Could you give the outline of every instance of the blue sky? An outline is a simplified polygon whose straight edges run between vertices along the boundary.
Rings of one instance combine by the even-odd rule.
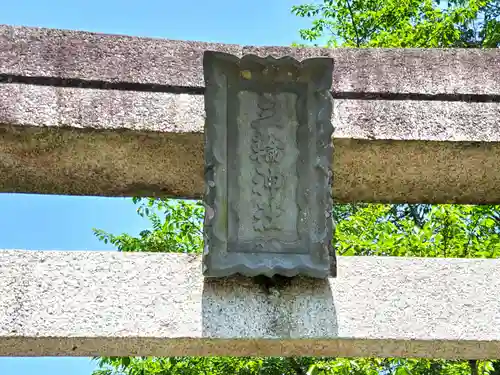
[[[188,1],[154,0],[82,0],[78,1],[58,0],[16,0],[3,2],[0,14],[0,24],[35,26],[174,39],[194,40],[257,45],[288,45],[299,40],[298,29],[308,26],[308,21],[292,16],[290,8],[307,0],[257,0],[247,1],[225,0],[194,0]],[[144,222],[135,212],[135,207],[130,199],[116,198],[74,197],[0,194],[0,206],[2,210],[0,217],[0,249],[67,250],[114,250],[111,246],[99,242],[92,234],[92,228],[96,227],[114,233],[126,232],[135,234],[144,228]],[[0,358],[0,375],[90,375],[95,366],[88,358]]]

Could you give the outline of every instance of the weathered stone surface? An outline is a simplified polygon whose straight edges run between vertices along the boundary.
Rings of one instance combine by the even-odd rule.
[[[197,95],[72,88],[51,87],[21,84],[0,84],[0,123],[22,128],[27,126],[44,127],[66,127],[70,129],[132,130],[165,133],[203,133],[205,119],[204,100],[203,96]],[[470,103],[460,102],[404,100],[400,101],[333,99],[332,121],[334,125],[334,138],[396,140],[496,142],[500,140],[500,103]]]
[[[0,191],[97,195],[152,195],[161,194],[201,198],[203,187],[203,100],[201,96],[70,88],[11,83],[0,85],[0,171],[2,175]],[[498,101],[500,89],[499,50],[473,50],[295,49],[283,47],[247,47],[106,35],[73,31],[4,26],[0,26],[0,79],[3,83],[12,75],[65,78],[113,82],[203,87],[202,54],[206,49],[223,51],[238,55],[252,52],[262,56],[288,54],[300,59],[316,56],[329,56],[335,59],[332,91],[339,96],[355,93],[377,93],[447,95],[447,99],[457,100],[459,94],[485,94]],[[500,203],[499,175],[495,171],[499,161],[499,103],[355,100],[335,99],[332,119],[335,125],[334,198],[337,202],[359,201],[453,203]],[[115,132],[124,128],[138,132]],[[458,141],[445,143],[435,143],[427,141]],[[400,140],[414,140],[407,145]],[[112,136],[104,131],[115,130]]]
[[[128,356],[223,355],[280,356],[285,355],[407,357],[500,359],[500,310],[500,260],[369,257],[338,257],[338,278],[324,279],[295,278],[289,285],[267,295],[249,279],[204,280],[200,268],[201,259],[190,255],[137,253],[90,252],[0,251],[0,355],[19,356]]]
[[[34,77],[53,77],[115,82],[150,83],[180,86],[203,86],[202,58],[204,50],[215,50],[236,54],[241,53],[241,47],[236,45],[143,38],[119,35],[111,35],[78,31],[3,25],[0,29],[0,74],[7,74]]]
[[[332,101],[329,93],[333,60],[326,58],[307,59],[301,62],[290,58],[261,58],[254,55],[246,55],[241,59],[233,55],[207,51],[204,58],[206,90],[205,95],[206,122],[205,131],[205,227],[204,275],[214,277],[229,276],[238,273],[247,276],[265,275],[270,277],[276,274],[291,276],[299,274],[321,278],[335,272],[335,260],[332,247],[331,192],[332,135],[333,127],[331,123]]]
[[[48,87],[13,84],[0,85],[0,191],[53,194],[100,195],[161,195],[202,198],[204,189],[203,135],[204,113],[202,96]],[[334,126],[334,199],[338,202],[365,201],[376,202],[481,203],[500,203],[500,174],[497,167],[500,161],[500,103],[479,103],[416,101],[334,100],[332,119]]]
[[[365,100],[342,100],[336,99],[334,103],[333,114],[333,122],[335,126],[335,138],[343,138],[377,140],[409,140],[455,142],[500,142],[500,103],[479,103],[405,100],[399,101]]]
[[[28,126],[57,128],[61,127],[77,129],[100,130],[132,130],[161,133],[202,133],[204,124],[204,105],[203,96],[179,94],[141,92],[114,90],[105,90],[52,87],[17,84],[0,84],[0,123],[15,126]]]
[[[264,57],[270,54],[276,57],[290,55],[299,59],[321,56],[332,57],[335,61],[332,90],[336,93],[363,92],[368,93],[472,94],[487,94],[500,95],[500,49],[360,49],[338,48],[333,49],[274,47],[257,47],[133,37],[64,30],[10,26],[0,26],[0,73],[36,77],[54,77],[117,82],[149,83],[178,86],[203,86],[202,54],[207,49],[239,55],[252,53]]]
[[[171,196],[191,198],[200,197],[203,191],[203,142],[201,134],[153,133],[126,131],[113,131],[84,129],[19,127],[0,126],[0,192],[76,195],[133,196]]]
[[[500,51],[496,49],[424,49],[346,48],[322,49],[311,48],[269,47],[258,47],[246,46],[242,49],[243,54],[256,54],[260,56],[265,56],[269,55],[277,57],[288,55],[300,60],[306,58],[318,56],[330,57],[334,59],[335,65],[332,88],[333,94],[366,93],[374,93],[385,94],[389,93],[424,94],[436,95],[441,94],[490,94],[498,96],[500,92]]]

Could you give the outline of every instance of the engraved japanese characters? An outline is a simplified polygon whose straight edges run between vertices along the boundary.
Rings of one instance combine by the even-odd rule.
[[[207,51],[204,56],[206,126],[205,131],[205,179],[206,183],[205,245],[203,260],[203,275],[214,277],[228,276],[237,273],[249,276],[278,274],[288,276],[301,274],[316,277],[325,277],[335,274],[335,258],[331,245],[332,234],[331,209],[331,176],[332,150],[331,137],[333,129],[330,119],[332,106],[330,92],[333,61],[327,58],[313,58],[300,62],[290,57],[278,59],[247,55],[241,58],[228,54]]]

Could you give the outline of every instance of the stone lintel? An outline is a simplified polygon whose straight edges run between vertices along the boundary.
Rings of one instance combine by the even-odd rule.
[[[209,355],[262,356],[415,357],[457,359],[500,359],[500,311],[500,259],[395,258],[391,257],[338,257],[338,278],[322,279],[295,278],[269,295],[247,278],[205,280],[201,273],[201,259],[196,256],[178,254],[59,251],[0,251],[0,356],[152,356]]]
[[[306,48],[245,46],[230,44],[148,38],[68,30],[18,26],[0,25],[0,74],[27,77],[70,79],[98,84],[103,82],[127,84],[149,84],[189,88],[204,87],[202,63],[204,51],[209,50],[230,53],[241,57],[246,54],[253,54],[263,57],[270,55],[276,57],[291,56],[299,60],[321,56],[332,58],[336,61],[331,90],[339,96],[361,94],[418,94],[455,96],[459,94],[500,95],[500,49],[406,49]]]
[[[335,66],[332,78],[334,139],[334,198],[335,202],[482,203],[500,203],[500,174],[496,172],[500,156],[499,135],[500,49],[380,49],[256,47],[132,37],[75,31],[0,25],[0,192],[117,196],[155,195],[195,198],[202,198],[204,182],[203,162],[204,84],[202,64],[203,54],[207,49],[241,56],[250,53],[262,56],[280,57],[288,55],[300,60],[321,56],[333,58]],[[179,94],[178,89],[183,89],[197,95]]]
[[[0,84],[0,192],[110,196],[130,196],[139,195],[201,198],[204,192],[204,96],[194,95],[51,87],[17,84]],[[497,167],[500,160],[500,103],[468,103],[462,102],[350,100],[334,100],[332,121],[335,128],[333,164],[334,182],[333,195],[335,202],[452,203],[488,204],[500,203],[500,173]]]

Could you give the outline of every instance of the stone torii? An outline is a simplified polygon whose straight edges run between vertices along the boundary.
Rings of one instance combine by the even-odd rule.
[[[208,355],[412,357],[494,359],[500,356],[500,260],[369,257],[336,257],[328,246],[330,195],[335,202],[450,203],[491,204],[500,202],[500,50],[340,49],[257,47],[154,39],[50,29],[0,26],[0,192],[114,196],[173,196],[181,198],[204,198],[207,204],[206,258],[184,254],[25,251],[9,250],[0,251],[0,356],[153,356]],[[275,293],[267,293],[251,279],[243,276],[219,277],[237,272],[255,275],[310,275],[293,277]],[[226,162],[213,153],[225,147]],[[238,172],[224,176],[218,168]]]

